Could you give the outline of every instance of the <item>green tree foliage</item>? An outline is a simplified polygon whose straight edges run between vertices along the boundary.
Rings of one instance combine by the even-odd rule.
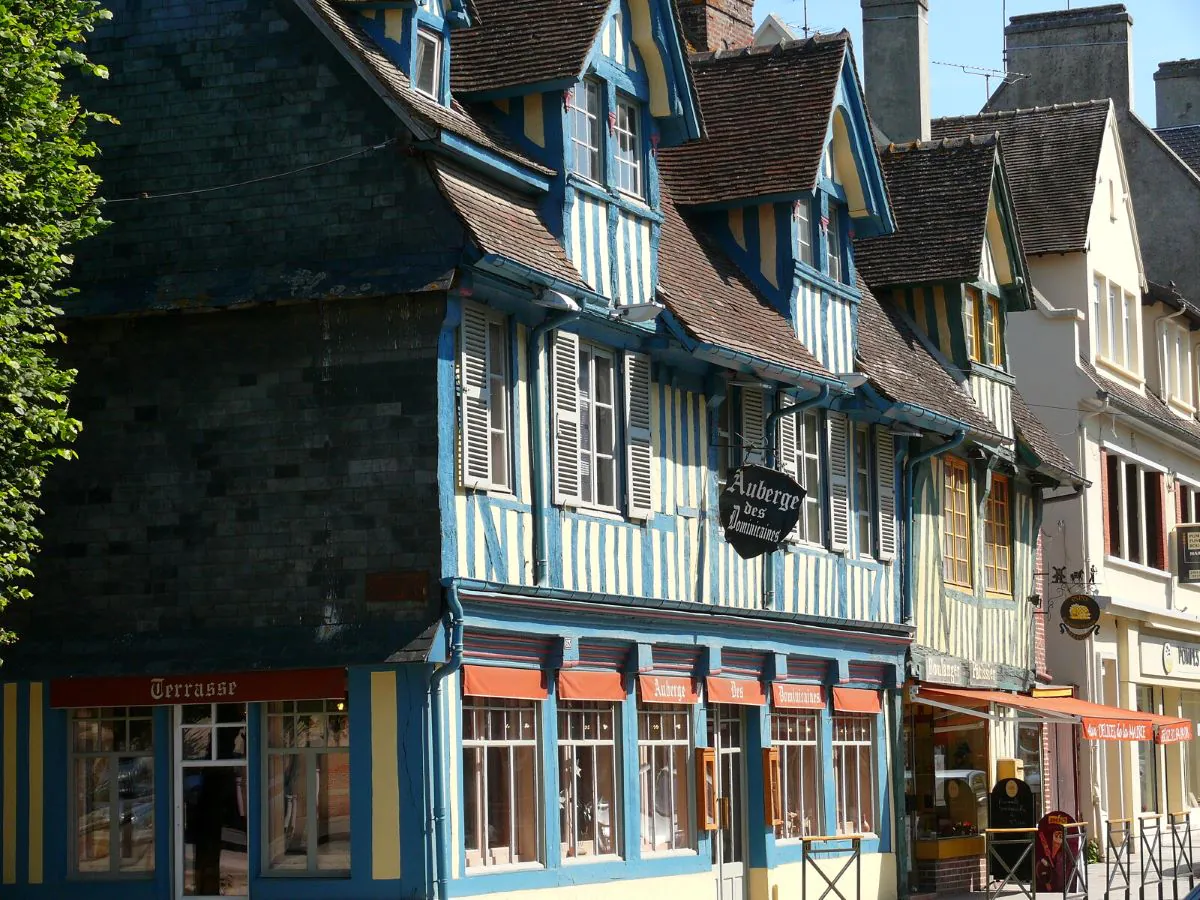
[[[70,446],[81,426],[68,412],[68,393],[76,373],[56,362],[53,345],[62,339],[57,323],[61,310],[57,305],[69,292],[63,285],[72,261],[68,248],[103,227],[96,193],[99,179],[84,162],[97,151],[85,134],[89,121],[106,118],[83,110],[77,98],[62,90],[65,76],[76,71],[105,78],[106,70],[89,62],[80,47],[96,22],[109,16],[96,3],[73,0],[0,0],[0,610],[13,601],[30,602],[30,563],[41,536],[36,527],[42,483],[53,461],[72,456]],[[0,642],[12,641],[14,635],[0,627]]]

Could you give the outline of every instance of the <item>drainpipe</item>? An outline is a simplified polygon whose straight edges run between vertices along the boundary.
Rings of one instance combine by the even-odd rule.
[[[962,444],[966,436],[965,429],[958,429],[948,440],[941,444],[910,457],[905,464],[904,482],[905,531],[904,536],[906,551],[902,556],[904,564],[904,579],[902,603],[902,623],[911,624],[913,618],[914,564],[912,557],[912,534],[915,516],[913,497],[915,468],[921,463],[955,448]]]
[[[435,756],[432,767],[434,800],[433,827],[436,850],[436,897],[442,900],[447,897],[451,852],[447,813],[446,754],[444,743],[445,728],[441,711],[442,683],[462,666],[464,615],[457,582],[452,582],[447,586],[446,597],[450,631],[450,649],[448,661],[437,669],[431,677],[429,692],[432,727],[432,740]]]
[[[769,468],[776,468],[775,427],[784,416],[795,416],[814,406],[821,405],[828,401],[831,391],[830,385],[824,383],[816,396],[772,412],[767,418],[764,427],[764,441],[766,452],[766,463]],[[773,609],[775,605],[775,559],[777,551],[773,550],[765,556],[763,569],[764,587],[763,608]]]
[[[548,565],[544,520],[546,504],[544,483],[545,467],[542,463],[548,451],[543,436],[543,394],[540,374],[542,353],[539,348],[545,335],[580,317],[582,309],[565,312],[557,316],[549,316],[531,331],[528,350],[531,388],[531,442],[534,465],[532,475],[532,539],[534,559],[534,584],[546,585]]]

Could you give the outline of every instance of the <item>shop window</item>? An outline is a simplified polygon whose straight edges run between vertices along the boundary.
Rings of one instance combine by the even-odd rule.
[[[853,714],[838,714],[833,717],[833,772],[835,796],[835,833],[840,834],[863,834],[874,833],[876,820],[874,787],[875,772],[872,716]]]
[[[1184,742],[1178,745],[1184,755],[1185,791],[1185,808],[1191,809],[1200,806],[1200,753],[1192,742]],[[1194,729],[1200,729],[1200,692],[1192,691],[1181,691],[1182,717],[1192,722]]]
[[[966,461],[949,455],[944,461],[943,520],[943,553],[944,581],[948,584],[968,588],[972,586],[970,540],[970,482],[969,469]]]
[[[147,707],[118,707],[74,710],[71,721],[71,758],[70,769],[74,847],[71,860],[74,873],[81,875],[110,875],[154,872],[155,789],[153,763],[153,733],[152,710]]]
[[[619,811],[622,794],[619,788],[617,747],[619,730],[616,704],[578,701],[560,701],[558,707],[559,801],[563,859],[619,854]]]
[[[482,868],[539,862],[540,826],[538,746],[539,702],[479,697],[463,697],[463,766],[466,864],[468,868]]]
[[[648,704],[637,709],[640,787],[641,846],[644,853],[689,849],[693,846],[692,840],[689,801],[691,738],[690,708],[686,705]]]
[[[1012,595],[1011,560],[1011,529],[1010,482],[1005,476],[993,475],[992,482],[985,506],[984,563],[985,588],[988,592],[1008,596]]]
[[[819,743],[819,716],[816,712],[775,710],[771,715],[772,745],[779,750],[780,760],[779,773],[782,802],[782,823],[775,826],[776,838],[784,840],[793,839],[823,833],[821,805],[824,777],[820,764]]]
[[[1134,563],[1165,570],[1167,566],[1163,496],[1165,479],[1162,473],[1144,468],[1115,454],[1106,452],[1102,474],[1105,512],[1105,541],[1107,554]]]
[[[289,873],[318,872],[350,872],[350,769],[348,712],[344,700],[275,701],[266,705],[267,750],[266,803],[266,863],[269,870]]]
[[[1158,758],[1158,745],[1150,741],[1138,741],[1137,746],[1142,813],[1159,813],[1158,780],[1157,766]],[[1155,689],[1149,686],[1137,685],[1137,711],[1142,712],[1158,713],[1158,702],[1161,698],[1161,688],[1156,694]]]

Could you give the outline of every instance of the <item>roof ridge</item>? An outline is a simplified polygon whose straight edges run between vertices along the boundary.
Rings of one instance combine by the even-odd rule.
[[[967,121],[976,119],[1014,117],[1020,114],[1055,111],[1071,109],[1079,109],[1106,106],[1111,102],[1109,98],[1102,98],[1041,106],[1025,107],[1009,110],[991,110],[967,115],[939,117],[933,121],[940,122],[946,122]]]
[[[1157,133],[1168,131],[1173,131],[1191,129],[1200,129],[1200,122],[1195,123],[1166,126],[1156,126],[1153,130]]]
[[[953,150],[969,147],[989,147],[998,145],[1000,140],[999,132],[994,131],[984,134],[971,134],[956,138],[946,138],[923,141],[913,141],[901,143],[890,142],[885,149],[890,153],[901,153],[947,149]]]
[[[807,38],[785,39],[770,45],[753,45],[742,47],[690,53],[688,59],[693,64],[704,64],[741,58],[781,55],[785,53],[806,51],[817,47],[839,43],[847,43],[851,40],[848,30],[842,28],[839,32],[827,34],[815,34]]]

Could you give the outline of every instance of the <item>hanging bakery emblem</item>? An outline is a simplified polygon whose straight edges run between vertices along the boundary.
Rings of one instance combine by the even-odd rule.
[[[1084,640],[1088,637],[1099,632],[1100,609],[1098,604],[1092,596],[1085,594],[1073,594],[1065,599],[1060,608],[1060,633],[1066,634],[1077,640]]]
[[[774,550],[797,525],[806,490],[790,477],[778,471],[754,465],[746,465],[733,472],[719,499],[719,517],[727,541],[741,557],[749,559]]]

